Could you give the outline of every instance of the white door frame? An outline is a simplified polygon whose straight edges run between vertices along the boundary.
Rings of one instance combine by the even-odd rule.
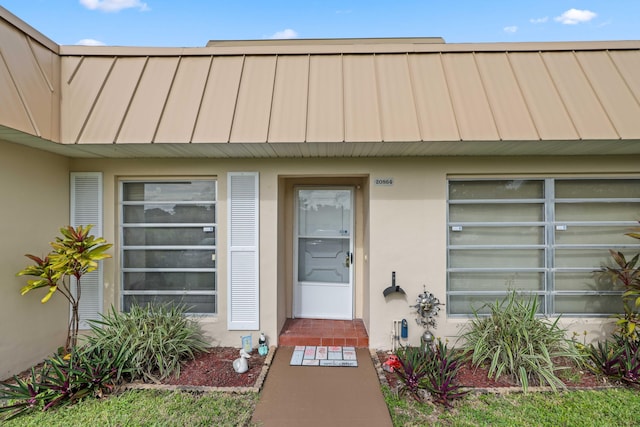
[[[355,269],[353,265],[355,258],[354,250],[355,246],[355,186],[343,185],[302,185],[298,186],[294,186],[294,206],[293,261],[293,301],[292,314],[294,318],[299,317],[351,320],[354,318],[355,306],[354,308],[355,282]],[[329,282],[309,282],[303,283],[298,280],[299,266],[299,190],[349,190],[351,201],[349,245],[348,258],[349,256],[349,279],[348,284],[326,284]],[[330,294],[332,288],[335,290],[340,287],[343,289],[337,294],[347,298],[344,305],[349,307],[337,313],[330,310],[320,313],[305,313],[302,307],[302,293],[305,288],[309,290],[315,287],[315,291],[320,291],[322,286],[326,287]],[[319,283],[323,283],[323,285],[317,286]]]

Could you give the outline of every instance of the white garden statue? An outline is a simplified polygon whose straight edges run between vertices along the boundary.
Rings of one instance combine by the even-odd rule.
[[[240,349],[240,357],[234,360],[233,362],[233,366],[234,370],[238,373],[244,373],[248,371],[248,360],[251,356],[247,353],[246,353],[244,349]]]

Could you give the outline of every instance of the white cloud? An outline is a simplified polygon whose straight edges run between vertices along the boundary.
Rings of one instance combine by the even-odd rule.
[[[295,30],[291,29],[284,29],[286,30],[279,31],[269,37],[272,39],[293,39],[298,37],[298,33]]]
[[[570,25],[575,25],[580,23],[587,22],[595,18],[597,15],[596,13],[589,10],[581,10],[572,8],[566,11],[559,16],[553,19],[563,24]]]
[[[80,4],[81,4],[88,9],[93,10],[99,10],[105,12],[116,12],[124,9],[133,8],[137,8],[141,11],[146,11],[150,10],[147,4],[142,2],[139,0],[79,0]]]
[[[612,24],[614,22],[610,19],[606,21],[601,23],[598,25],[596,26],[599,28],[607,26]]]
[[[516,26],[508,26],[503,28],[504,32],[509,33],[514,33],[518,31],[518,27]]]
[[[539,18],[533,18],[529,20],[531,23],[536,24],[546,23],[548,21],[548,17],[546,15],[545,17]]]
[[[106,44],[98,40],[92,39],[82,39],[75,43],[76,45],[91,46],[103,46]]]

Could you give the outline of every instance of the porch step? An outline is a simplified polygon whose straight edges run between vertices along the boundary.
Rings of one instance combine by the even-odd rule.
[[[279,340],[279,346],[294,346],[298,345],[313,346],[317,346],[321,345],[326,346],[352,346],[362,348],[368,348],[369,344],[369,338],[362,319],[348,320],[304,319],[287,319],[280,333]]]

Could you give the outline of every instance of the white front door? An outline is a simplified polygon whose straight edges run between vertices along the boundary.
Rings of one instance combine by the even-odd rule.
[[[353,189],[349,187],[299,187],[295,191],[296,213],[295,224],[294,317],[337,319],[353,319],[353,207]]]

